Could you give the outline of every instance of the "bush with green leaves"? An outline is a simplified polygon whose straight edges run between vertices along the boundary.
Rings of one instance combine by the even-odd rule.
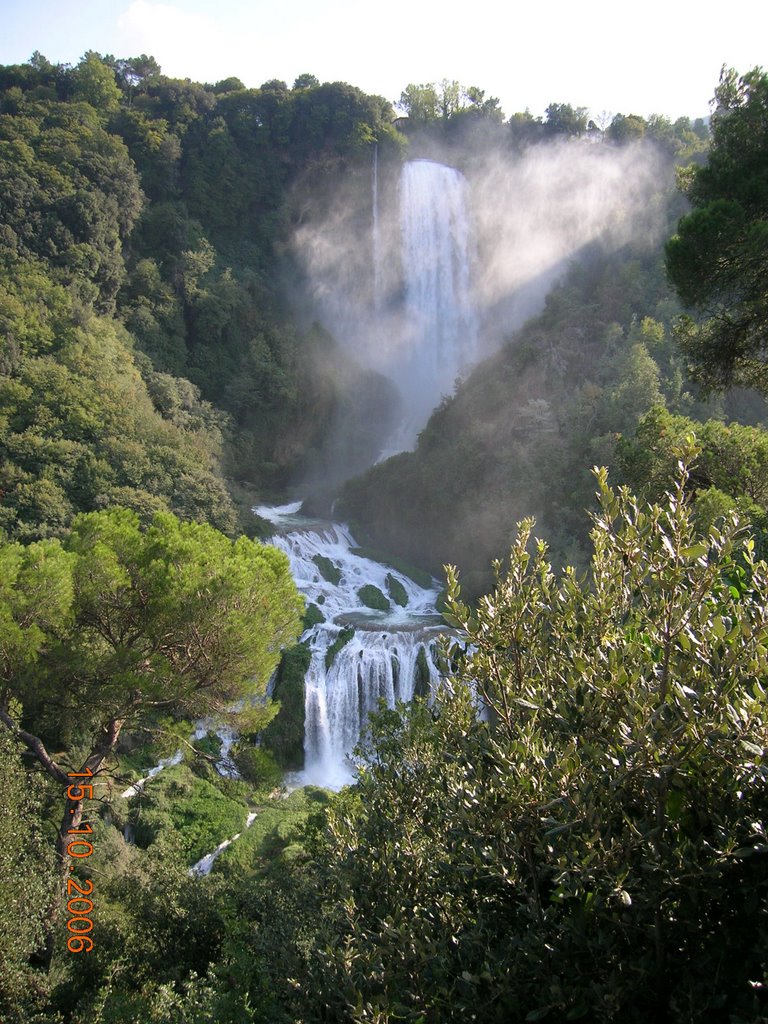
[[[56,890],[56,879],[53,855],[44,833],[41,811],[45,789],[34,783],[32,777],[19,756],[19,751],[10,736],[0,731],[0,804],[4,808],[0,820],[0,897],[7,910],[9,926],[0,933],[0,1019],[12,1024],[44,1020],[38,1013],[42,1010],[49,983],[45,976],[33,966],[35,955],[42,949],[45,937],[44,922]]]
[[[382,712],[360,757],[358,789],[333,810],[328,863],[337,865],[333,901],[342,913],[324,941],[305,994],[311,1004],[331,1006],[339,1021],[459,1021],[762,1021],[768,931],[765,827],[768,814],[766,676],[768,665],[768,567],[755,559],[752,540],[731,515],[699,535],[684,493],[689,471],[682,460],[673,486],[658,504],[641,506],[627,490],[612,491],[604,470],[597,472],[600,505],[591,534],[594,550],[588,575],[552,574],[543,542],[531,545],[532,521],[522,522],[505,571],[496,563],[497,587],[472,610],[461,601],[456,572],[449,571],[448,623],[460,631],[449,652],[453,669],[435,703]]]

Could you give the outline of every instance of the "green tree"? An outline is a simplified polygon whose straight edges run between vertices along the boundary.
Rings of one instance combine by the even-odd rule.
[[[38,782],[22,763],[12,738],[4,730],[0,735],[0,896],[12,926],[0,932],[0,1017],[8,1024],[27,1024],[45,1019],[42,1013],[46,986],[44,978],[32,967],[31,962],[43,945],[45,926],[55,887],[55,875],[52,851],[45,837],[40,812],[41,789]]]
[[[631,433],[642,417],[655,405],[663,405],[663,398],[660,389],[660,377],[659,368],[642,340],[633,340],[632,344],[615,358],[612,369],[616,381],[604,390],[601,403],[603,418],[602,426],[611,432]]]
[[[613,119],[607,131],[608,137],[613,141],[621,143],[643,138],[649,126],[645,119],[637,115],[632,114],[628,115],[618,114]]]
[[[407,117],[415,123],[425,123],[435,120],[439,113],[439,99],[437,89],[433,84],[419,85],[411,83],[402,92],[398,105],[405,113]]]
[[[525,111],[515,113],[510,117],[508,124],[513,144],[521,147],[541,140],[545,132],[545,127],[541,117],[535,117],[527,107]]]
[[[115,72],[104,62],[99,54],[93,51],[88,51],[73,72],[73,91],[75,99],[85,101],[98,110],[105,119],[119,108],[121,93],[115,78]]]
[[[5,334],[0,346],[0,452],[0,527],[15,539],[29,540],[65,533],[74,514],[117,504],[132,506],[146,518],[165,507],[188,519],[204,519],[225,532],[234,532],[237,518],[218,468],[226,419],[200,398],[198,390],[188,382],[153,373],[120,324],[105,318],[87,316],[77,308],[70,290],[53,284],[40,262],[8,261],[0,270],[0,310]],[[180,317],[171,289],[159,287],[134,313],[146,334],[153,330],[167,351],[169,331],[181,332]],[[140,277],[149,293],[157,284],[151,263]]]
[[[296,78],[293,85],[293,90],[300,90],[318,87],[321,84],[315,75],[307,73],[303,73]]]
[[[135,92],[145,92],[149,86],[159,78],[161,73],[161,68],[155,58],[144,53],[136,57],[111,61],[105,57],[105,63],[109,62],[113,66],[118,83],[127,90],[130,102]]]
[[[74,285],[83,301],[110,312],[123,275],[122,245],[130,233],[144,203],[136,170],[122,141],[104,130],[98,111],[83,103],[30,102],[19,115],[0,114],[0,250],[25,257],[35,255],[46,260],[64,282]],[[112,75],[112,71],[95,61],[105,74]]]
[[[768,393],[768,371],[766,367],[766,342],[768,323],[768,74],[758,67],[739,78],[733,70],[723,69],[715,96],[717,107],[711,119],[712,140],[707,165],[692,167],[683,180],[693,210],[679,221],[677,233],[666,245],[667,271],[683,302],[704,317],[698,325],[688,317],[680,328],[680,339],[698,380],[707,388],[723,388],[739,382]]]
[[[124,728],[148,727],[159,713],[194,718],[210,714],[231,715],[234,704],[260,697],[284,647],[298,636],[302,606],[283,554],[242,537],[233,542],[208,525],[181,522],[170,514],[158,514],[144,531],[136,513],[123,509],[77,517],[63,555],[58,547],[3,548],[4,559],[20,566],[2,589],[2,620],[14,643],[5,659],[0,721],[27,746],[47,772],[60,786],[69,787],[68,766],[97,778],[106,768]],[[44,560],[45,573],[59,572],[62,558],[71,559],[71,608],[66,608],[65,580],[50,592],[56,599],[49,626],[41,626],[36,594],[47,587],[44,570],[34,571],[36,563],[52,551],[56,557]],[[67,866],[67,830],[81,822],[86,793],[69,789],[56,848],[62,865]],[[56,733],[70,742],[65,756],[51,755],[41,737],[23,727],[27,720],[43,723],[47,706],[56,707]],[[14,701],[22,701],[25,718],[14,714]],[[239,714],[247,726],[248,706]],[[32,569],[20,571],[31,559]]]
[[[545,127],[548,134],[559,135],[580,136],[587,130],[587,107],[574,107],[570,104],[551,103],[546,109],[546,118]]]
[[[485,99],[485,92],[476,86],[464,87],[456,80],[444,79],[440,82],[420,85],[409,84],[402,93],[398,105],[413,123],[424,124],[435,121],[440,121],[445,125],[452,119],[461,119],[469,115],[478,116],[500,124],[504,118],[497,98]]]
[[[441,118],[446,121],[452,116],[461,111],[464,107],[464,91],[457,80],[452,80],[444,79],[439,83],[438,96],[438,109]]]
[[[72,556],[64,551],[58,541],[42,541],[25,546],[17,543],[0,544],[0,679],[7,694],[6,706],[11,697],[10,689],[29,667],[37,661],[51,635],[70,623],[73,593],[72,570]]]
[[[711,419],[702,424],[686,417],[674,415],[657,405],[643,417],[633,435],[627,434],[617,444],[618,468],[624,481],[647,497],[659,499],[677,461],[676,452],[686,435],[695,431],[701,451],[688,483],[697,517],[704,522],[714,521],[723,513],[737,510],[743,519],[750,522],[762,558],[768,551],[768,433],[762,428]]]
[[[500,107],[500,102],[498,98],[492,97],[485,99],[485,91],[475,86],[470,86],[466,91],[466,97],[470,105],[470,110],[480,112],[485,116],[498,123],[503,122],[503,113]]]

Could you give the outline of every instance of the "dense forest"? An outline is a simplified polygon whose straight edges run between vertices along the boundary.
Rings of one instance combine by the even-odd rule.
[[[120,58],[88,52],[74,68],[34,54],[28,63],[0,69],[0,888],[8,913],[0,945],[0,1018],[10,1024],[296,1024],[306,1022],[713,1021],[734,1024],[768,1021],[768,890],[766,886],[768,606],[768,377],[768,75],[722,70],[709,122],[619,113],[603,124],[566,102],[505,117],[496,99],[454,82],[406,86],[398,104],[308,74],[248,90],[235,77],[210,85],[166,77],[153,57]],[[489,151],[504,165],[551,145],[655,154],[654,230],[611,252],[596,243],[573,255],[536,313],[442,398],[413,449],[378,463],[375,425],[396,415],[391,387],[318,321],[295,237],[306,224],[322,225],[341,188],[368,195],[374,150],[384,176],[409,156],[436,155],[459,166]],[[351,520],[363,541],[445,580],[444,684],[432,701],[380,710],[356,754],[357,783],[336,794],[310,787],[281,791],[282,765],[295,761],[307,650],[297,642],[308,616],[282,553],[265,543],[253,503],[297,496]],[[237,774],[218,772],[221,739],[195,722],[231,719]],[[209,876],[196,878],[189,867],[240,830]],[[181,747],[186,755],[141,789],[140,776]],[[348,480],[326,471],[341,443]]]

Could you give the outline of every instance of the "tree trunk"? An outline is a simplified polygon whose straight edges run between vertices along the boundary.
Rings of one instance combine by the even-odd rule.
[[[91,775],[83,778],[74,778],[66,777],[67,785],[77,787],[83,784],[89,784],[88,779],[96,777],[104,761],[115,750],[124,721],[120,719],[112,719],[106,727],[80,769],[80,774],[90,771]],[[71,856],[67,851],[72,838],[68,830],[78,828],[82,820],[85,798],[77,800],[67,796],[67,802],[62,819],[56,844],[62,875],[62,886],[65,888],[70,866]]]

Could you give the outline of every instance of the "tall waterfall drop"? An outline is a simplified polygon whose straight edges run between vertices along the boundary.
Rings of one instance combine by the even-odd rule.
[[[373,306],[375,314],[379,314],[382,307],[382,271],[381,238],[379,211],[378,156],[378,144],[374,144],[372,172],[372,251],[373,273]]]
[[[403,421],[399,439],[402,447],[412,444],[442,395],[452,392],[456,377],[467,370],[477,357],[477,321],[471,293],[471,264],[472,248],[466,179],[456,169],[427,160],[414,160],[403,165],[400,184],[400,217],[404,295],[403,333],[400,364],[395,371],[395,377],[404,401]]]
[[[369,714],[382,698],[390,708],[399,700],[411,701],[416,693],[428,696],[439,678],[431,647],[443,627],[435,606],[438,594],[436,588],[425,589],[398,571],[355,553],[355,543],[347,528],[338,524],[313,522],[296,515],[301,503],[275,508],[257,508],[257,513],[274,524],[276,532],[270,542],[287,554],[298,587],[323,620],[305,630],[301,640],[310,646],[312,657],[305,681],[305,765],[302,782],[336,788],[353,780],[348,756],[361,737]],[[374,587],[386,608],[373,609],[368,602]]]
[[[457,376],[463,376],[478,360],[481,334],[478,314],[475,249],[477,233],[470,182],[455,168],[422,158],[398,164],[374,145],[365,193],[361,176],[341,181],[325,216],[314,222],[310,213],[294,234],[297,256],[305,267],[309,300],[307,312],[324,325],[349,356],[351,364],[386,378],[392,388],[379,381],[380,395],[387,395],[388,413],[379,412],[381,449],[370,457],[411,448],[443,395],[452,393]]]

